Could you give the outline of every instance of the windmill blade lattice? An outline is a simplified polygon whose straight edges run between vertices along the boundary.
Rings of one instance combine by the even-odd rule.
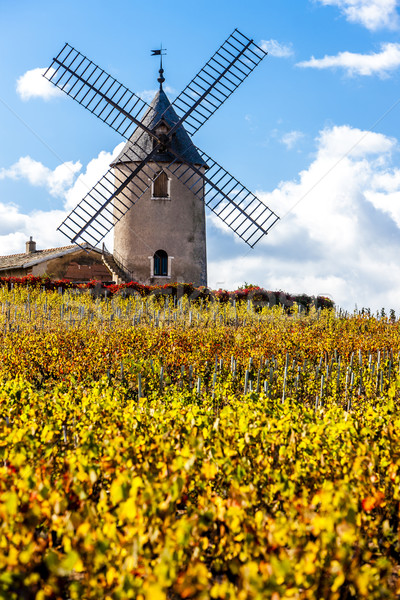
[[[64,234],[74,243],[81,245],[85,243],[95,246],[100,243],[105,236],[126,213],[149,188],[160,173],[154,167],[143,160],[138,166],[128,162],[122,164],[114,164],[70,213],[57,229]]]
[[[182,164],[186,162],[184,156],[177,155],[175,161],[166,167],[200,199],[204,199],[205,204],[232,230],[252,248],[269,230],[276,222],[280,218],[249,190],[206,153],[196,148],[202,158],[207,164],[208,168],[205,174],[190,163]],[[204,194],[201,184],[201,180],[205,182]]]
[[[184,89],[174,101],[172,105],[181,119],[179,124],[185,122],[185,127],[190,135],[194,134],[227,99],[251,73],[267,53],[236,29],[220,47],[206,64]]]
[[[149,134],[154,135],[143,124],[141,120],[148,116],[152,110],[148,104],[70,45],[66,43],[43,76],[128,140],[138,125]],[[57,229],[63,233],[74,243],[80,244],[86,242],[95,246],[102,240],[115,224],[150,186],[152,182],[146,184],[144,179],[138,175],[149,158],[134,170],[128,166],[128,174],[115,167],[114,171],[110,169],[105,174],[70,213]],[[118,191],[120,201],[114,215],[111,204],[116,195],[114,183]],[[138,177],[139,184],[130,183],[134,176]],[[136,146],[142,150],[140,139],[136,141]],[[157,177],[157,171],[153,170],[152,178]],[[131,145],[131,153],[136,154],[135,149]],[[125,206],[123,214],[120,209]],[[152,154],[157,151],[156,145]]]
[[[143,128],[141,121],[149,107],[147,103],[67,43],[46,71],[44,77],[84,107],[127,139],[131,136],[135,128],[138,124]]]
[[[194,164],[172,150],[172,137],[182,125],[193,135],[239,86],[267,54],[251,40],[235,29],[201,70],[171,105],[178,117],[163,139],[159,139],[153,129],[152,108],[135,94],[67,43],[44,74],[46,78],[128,140],[138,126],[142,133],[126,152],[123,169],[116,163],[89,192],[58,228],[74,242],[97,245],[112,228],[148,189],[161,170],[161,166],[156,161],[157,151],[164,147],[175,156],[168,168],[245,242],[253,247],[262,236],[266,234],[279,217],[220,165],[205,153],[197,149],[201,158],[207,163],[207,173],[201,172]],[[153,141],[152,151],[143,135],[149,136]]]

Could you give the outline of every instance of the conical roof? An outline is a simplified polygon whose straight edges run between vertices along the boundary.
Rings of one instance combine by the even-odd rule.
[[[149,109],[142,121],[147,128],[153,130],[163,120],[170,129],[180,120],[171,104],[162,87],[157,93],[150,105]],[[153,138],[138,126],[135,130],[119,155],[113,162],[113,164],[128,162],[138,162],[146,158],[153,148]],[[207,166],[201,157],[182,124],[175,132],[172,137],[171,148],[181,155],[189,162],[194,165],[201,166]],[[157,162],[171,162],[176,159],[174,155],[164,150],[154,155],[153,159]],[[131,150],[133,145],[134,151]]]

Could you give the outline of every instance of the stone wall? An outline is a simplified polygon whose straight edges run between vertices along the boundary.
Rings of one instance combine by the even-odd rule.
[[[89,281],[95,279],[101,281],[111,281],[112,277],[109,271],[102,261],[101,253],[90,251],[78,250],[75,252],[37,264],[32,269],[32,275],[48,275],[53,279],[61,279],[65,278],[74,281]]]
[[[54,279],[68,279],[72,281],[86,282],[94,279],[103,282],[112,282],[112,275],[102,261],[102,257],[101,253],[93,251],[78,250],[48,260],[44,260],[25,269],[21,268],[9,269],[0,271],[0,276],[6,276],[21,277],[30,274],[34,276],[39,276],[46,275]],[[26,255],[26,262],[35,260],[35,254]],[[40,253],[37,254],[39,259]]]
[[[161,285],[172,281],[191,282],[196,286],[207,285],[206,242],[205,209],[203,200],[198,197],[165,168],[169,181],[169,199],[152,198],[151,184],[147,191],[114,227],[114,249],[118,258],[140,283],[151,285]],[[169,277],[156,277],[151,275],[151,262],[154,255],[159,249],[167,252],[169,259]],[[155,171],[159,168],[151,162],[152,170],[148,168],[142,172],[141,177],[150,184]],[[203,195],[203,180],[193,189]],[[119,169],[125,169],[127,177],[130,171],[120,164]],[[181,166],[180,171],[186,170],[187,166]]]

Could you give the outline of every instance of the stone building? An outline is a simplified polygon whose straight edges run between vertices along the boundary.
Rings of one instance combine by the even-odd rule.
[[[204,183],[201,178],[191,190],[179,180],[180,172],[188,169],[187,165],[178,162],[174,164],[175,175],[167,167],[175,158],[170,149],[174,150],[202,172],[207,168],[186,131],[180,126],[173,135],[170,144],[165,147],[161,147],[154,157],[156,163],[150,161],[139,175],[152,184],[129,211],[114,226],[114,258],[119,265],[141,283],[153,285],[160,285],[170,282],[190,282],[198,286],[207,284],[205,205],[202,199],[204,194]],[[112,165],[128,174],[152,151],[154,142],[151,136],[138,127]],[[151,109],[142,122],[159,137],[165,135],[179,120],[164,91],[160,82],[160,89],[151,103]],[[125,201],[117,198],[114,204]],[[130,164],[130,169],[125,167],[126,162]]]
[[[106,258],[102,250],[89,247],[83,248],[73,245],[56,248],[40,250],[36,250],[36,242],[31,239],[26,243],[26,252],[5,256],[0,256],[0,277],[22,277],[28,275],[38,276],[47,275],[54,279],[67,279],[77,282],[87,282],[91,280],[110,282],[116,279],[116,275],[106,263]]]

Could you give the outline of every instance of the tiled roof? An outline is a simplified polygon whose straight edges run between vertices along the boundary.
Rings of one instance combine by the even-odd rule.
[[[137,162],[143,160],[153,150],[153,139],[138,126],[125,146],[113,163],[130,162]],[[142,121],[147,128],[152,130],[159,122],[162,118],[171,129],[179,120],[179,119],[165,93],[161,88],[157,93],[151,104],[149,109]],[[183,126],[179,126],[172,138],[172,148],[179,154],[192,164],[202,166],[206,166],[206,164],[200,156],[196,148]],[[168,152],[158,152],[154,157],[155,162],[171,162],[176,158]]]
[[[59,257],[74,251],[80,250],[79,246],[74,244],[62,247],[40,250],[30,253],[25,253],[2,256],[0,256],[0,271],[4,270],[20,268],[27,268],[45,260],[48,260]],[[100,251],[95,248],[90,248],[93,250]]]

